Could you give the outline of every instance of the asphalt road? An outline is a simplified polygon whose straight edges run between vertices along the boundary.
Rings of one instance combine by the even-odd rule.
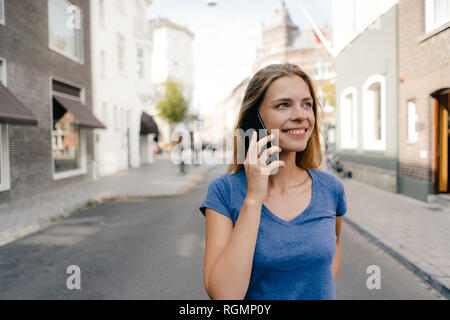
[[[11,243],[0,248],[0,299],[203,299],[208,299],[203,287],[204,218],[197,208],[203,199],[209,181],[216,172],[212,171],[210,175],[185,196],[132,202],[104,203],[77,213],[47,228]],[[342,231],[342,243],[343,257],[336,288],[337,299],[445,299],[424,282],[345,223],[345,216]],[[370,264],[379,266],[381,273],[380,289],[368,289],[366,283],[369,274],[365,272]],[[66,274],[68,267],[73,265],[79,267],[80,289],[68,289],[67,284],[76,274]]]

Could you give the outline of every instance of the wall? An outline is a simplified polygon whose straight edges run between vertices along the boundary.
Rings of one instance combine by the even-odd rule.
[[[337,75],[336,86],[336,101],[337,107],[336,128],[337,148],[338,154],[347,164],[351,164],[355,172],[354,178],[393,192],[397,191],[396,179],[397,175],[397,132],[398,128],[397,105],[398,94],[397,41],[397,6],[394,6],[343,49],[336,59],[336,71]],[[363,106],[362,102],[364,82],[370,77],[379,74],[385,76],[386,86],[386,150],[380,151],[364,150],[363,145]],[[357,136],[358,143],[356,149],[341,149],[341,93],[349,86],[355,87],[357,94],[358,124]],[[369,175],[368,171],[372,171]]]
[[[91,64],[90,57],[90,36],[89,1],[85,0],[71,1],[82,8],[84,20],[84,64],[82,65],[49,49],[47,0],[22,0],[20,1],[5,1],[5,10],[6,26],[0,25],[0,57],[7,59],[7,81],[8,87],[15,95],[38,119],[38,127],[27,126],[9,125],[9,141],[11,189],[0,193],[0,203],[11,201],[88,178],[86,175],[55,181],[52,174],[52,153],[51,138],[52,112],[50,90],[52,76],[78,84],[85,89],[86,105],[90,109],[92,100],[90,73]],[[91,167],[93,159],[92,130],[87,130],[87,149],[88,171],[92,171]]]

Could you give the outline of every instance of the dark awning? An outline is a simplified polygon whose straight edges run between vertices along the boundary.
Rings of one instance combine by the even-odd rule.
[[[152,116],[148,115],[147,113],[143,112],[141,116],[141,122],[140,135],[142,135],[155,134],[156,136],[160,133],[159,132],[157,125]]]
[[[64,107],[65,109],[73,114],[76,120],[76,124],[80,126],[91,128],[106,129],[106,127],[98,120],[94,116],[91,111],[84,106],[78,101],[58,96],[54,96],[54,99]]]
[[[0,83],[0,122],[13,124],[28,125],[37,125],[37,120],[33,114],[14,96],[10,90]]]

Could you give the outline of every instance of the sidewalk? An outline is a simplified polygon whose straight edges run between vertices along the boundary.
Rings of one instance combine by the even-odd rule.
[[[341,180],[344,184],[347,200],[348,211],[344,217],[344,224],[349,223],[380,247],[389,253],[450,300],[450,208],[436,204],[430,204],[413,199],[403,195],[390,193],[355,180],[346,178]]]
[[[173,164],[168,156],[156,157],[154,163],[135,169],[126,170],[110,176],[102,177],[95,181],[74,183],[58,189],[38,194],[30,198],[0,206],[0,246],[38,230],[50,224],[60,218],[65,217],[77,210],[82,209],[96,201],[160,197],[175,196],[185,193],[199,181],[209,171],[215,167],[207,164],[198,166],[190,165],[189,170],[185,175],[181,174],[178,167]]]

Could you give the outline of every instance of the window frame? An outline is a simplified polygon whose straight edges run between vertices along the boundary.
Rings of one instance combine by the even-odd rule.
[[[101,49],[100,52],[100,74],[103,78],[107,77],[107,59],[106,54],[107,56],[106,50]]]
[[[355,87],[348,87],[343,90],[340,96],[340,122],[341,126],[340,135],[341,133],[340,140],[340,144],[343,149],[356,149],[358,144],[358,102],[357,91]],[[346,139],[345,135],[343,133],[347,123],[344,123],[345,119],[344,114],[344,109],[346,97],[351,94],[353,98],[352,110],[353,118],[352,120],[354,124],[353,134],[354,138],[353,140]]]
[[[53,79],[54,80],[65,83],[69,85],[77,87],[81,89],[80,96],[78,100],[84,103],[85,95],[85,89],[81,86],[66,80],[54,77],[50,79],[50,93],[49,97],[50,109],[50,126],[51,156],[52,174],[53,180],[60,180],[83,175],[87,175],[87,138],[86,129],[82,127],[78,126],[79,130],[80,142],[80,168],[67,171],[63,172],[55,172],[55,164],[53,150],[53,96],[59,96],[71,99],[76,99],[76,97],[69,95],[60,93],[52,90]]]
[[[0,173],[1,177],[0,182],[0,192],[10,190],[10,174],[9,153],[9,141],[8,128],[8,124],[4,123],[0,123]]]
[[[0,56],[0,61],[3,65],[2,69],[1,67],[0,70],[0,83],[2,83],[6,88],[7,86],[7,61],[1,57]]]
[[[125,38],[121,33],[117,33],[117,45],[116,49],[117,57],[117,73],[123,76],[126,76],[126,42]]]
[[[407,141],[405,141],[409,144],[416,144],[418,141],[417,120],[418,120],[417,109],[417,105],[415,99],[411,99],[407,101]],[[410,105],[411,107],[413,103],[414,109],[414,117],[415,119],[413,121],[410,111]],[[412,129],[414,130],[414,136],[413,138],[411,137]],[[410,122],[414,121],[414,125]]]
[[[124,0],[115,0],[116,9],[124,16],[126,16],[126,5]]]
[[[98,3],[98,10],[99,22],[100,26],[105,27],[106,23],[105,24],[106,11],[105,0],[99,0]]]
[[[385,151],[386,147],[386,80],[384,76],[380,74],[378,74],[370,77],[364,82],[362,90],[363,90],[362,118],[363,120],[363,149],[370,151]],[[369,99],[371,98],[368,93],[369,87],[376,83],[380,83],[380,101],[381,113],[380,117],[381,127],[381,140],[374,140],[372,135],[373,133],[373,126],[374,122],[373,115],[373,109],[370,114],[367,108],[372,107],[369,104]]]
[[[6,23],[5,13],[5,9],[4,0],[0,0],[0,7],[2,10],[1,9],[0,20],[0,25],[5,25]]]
[[[435,0],[425,0],[425,33],[427,33],[431,32],[436,29],[450,22],[450,1],[446,0],[448,1],[448,6],[447,11],[448,9],[448,15],[447,20],[444,21],[440,23],[435,23]]]
[[[9,146],[8,123],[0,123],[0,173],[1,177],[0,182],[0,192],[10,190],[10,176],[9,153]],[[2,62],[4,66],[1,70],[0,75],[0,81],[6,88],[7,84],[7,79],[6,60],[0,57],[0,61]]]
[[[49,10],[47,8],[48,32],[48,47],[53,51],[82,65],[84,65],[85,56],[84,51],[85,50],[84,43],[84,17],[82,8],[78,6],[80,10],[80,26],[79,47],[80,57],[75,56],[55,46],[51,43],[50,26],[50,17]],[[72,5],[76,5],[69,0],[64,0]],[[47,0],[47,5],[49,9],[49,2],[53,0]]]
[[[146,71],[147,65],[146,52],[145,47],[141,46],[136,46],[136,64],[139,65],[139,63],[142,63],[142,77],[139,73],[139,71],[136,71],[136,75],[137,79],[141,81],[146,80],[147,76],[147,69]],[[139,51],[141,50],[142,52],[142,57],[139,56]]]

